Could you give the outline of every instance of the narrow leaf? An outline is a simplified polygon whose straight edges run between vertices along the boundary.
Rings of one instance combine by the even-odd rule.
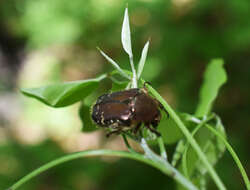
[[[224,63],[222,59],[215,59],[211,61],[211,62],[207,67],[206,71],[205,72],[204,81],[201,88],[200,93],[200,98],[197,109],[195,114],[197,117],[201,117],[208,114],[210,112],[213,102],[217,96],[219,90],[222,85],[226,82],[227,78],[227,76],[223,66]]]
[[[128,8],[126,8],[125,11],[123,23],[122,28],[121,39],[123,47],[126,52],[129,56],[130,57],[134,56],[133,55],[132,53],[131,40],[131,36],[129,23]]]
[[[110,63],[111,63],[114,68],[124,77],[130,80],[130,79],[129,75],[126,74],[114,60],[113,60],[100,49],[98,47],[98,49],[105,59]]]
[[[144,47],[142,51],[141,57],[138,65],[137,74],[138,79],[139,79],[142,73],[146,59],[149,46],[149,42],[148,40]]]
[[[21,89],[21,92],[25,95],[38,100],[52,107],[62,107],[70,105],[74,103],[82,100],[97,88],[100,81],[106,77],[106,75],[102,75],[99,77],[94,79],[75,81],[56,84],[46,86],[37,88],[25,88]]]

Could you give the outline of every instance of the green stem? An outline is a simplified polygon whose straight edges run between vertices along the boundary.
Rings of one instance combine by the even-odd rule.
[[[162,158],[165,158],[163,159],[167,160],[167,155],[164,144],[162,137],[158,137],[157,139],[160,150],[160,151]]]
[[[162,163],[160,162],[156,162],[148,158],[141,154],[122,151],[102,150],[90,150],[88,151],[84,151],[70,154],[54,160],[50,162],[49,162],[28,174],[22,178],[10,187],[8,190],[15,190],[28,181],[34,177],[47,170],[58,165],[81,157],[102,156],[107,156],[122,157],[131,159],[142,162],[158,169],[164,173],[172,177],[177,181],[185,186],[187,189],[192,190],[198,190],[193,185],[182,176],[178,174],[178,171],[175,171],[175,168],[173,168],[173,171],[169,170],[168,167],[163,167]],[[176,174],[178,175],[173,175]]]
[[[202,151],[195,139],[194,139],[181,120],[171,107],[168,104],[160,95],[157,91],[152,88],[151,86],[147,85],[148,89],[154,96],[163,106],[168,112],[169,114],[176,123],[187,139],[188,141],[202,161],[207,169],[210,175],[219,189],[222,190],[226,190],[225,186],[224,185],[220,179],[218,175],[207,159],[205,155]]]
[[[137,76],[136,71],[134,66],[133,57],[134,56],[130,56],[129,59],[130,59],[130,63],[133,75],[132,76],[132,88],[137,88]]]
[[[187,166],[187,152],[190,144],[188,143],[186,143],[185,148],[183,153],[182,162],[183,172],[186,177],[189,178],[189,176]],[[206,123],[213,118],[215,117],[213,116],[209,116],[211,117],[205,118],[201,121],[200,122],[197,126],[192,132],[191,134],[193,138],[194,136],[201,127]]]
[[[188,180],[177,170],[165,159],[159,156],[152,151],[147,144],[145,139],[143,138],[142,138],[140,143],[142,148],[143,148],[146,157],[151,160],[158,166],[160,170],[164,170],[165,173],[170,176],[181,184],[185,187],[190,190],[199,190]]]
[[[222,140],[225,145],[227,149],[230,153],[238,167],[240,171],[243,178],[245,184],[247,188],[247,190],[250,190],[250,183],[246,172],[240,160],[235,152],[232,147],[223,136],[212,127],[210,125],[206,124],[205,126],[213,133]]]
[[[185,143],[184,139],[183,139],[179,140],[179,141],[176,146],[174,154],[172,158],[171,165],[175,167],[177,164],[177,163],[181,157],[183,153],[185,148],[185,144],[183,143]]]

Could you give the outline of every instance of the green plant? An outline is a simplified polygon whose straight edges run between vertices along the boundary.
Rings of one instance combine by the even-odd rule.
[[[173,121],[171,127],[177,128],[182,132],[183,136],[178,136],[173,132],[166,135],[166,127],[164,127],[166,123],[162,123],[159,129],[161,133],[162,137],[155,137],[147,131],[143,131],[142,135],[134,136],[129,133],[121,134],[129,151],[96,150],[84,151],[67,155],[46,164],[22,178],[9,188],[9,190],[15,190],[21,185],[42,172],[59,164],[81,157],[96,156],[100,155],[107,156],[116,156],[133,159],[142,162],[158,169],[165,174],[171,177],[185,188],[191,190],[206,189],[207,172],[209,174],[217,186],[221,190],[225,190],[226,188],[213,167],[221,156],[226,148],[228,149],[240,170],[247,188],[249,190],[250,186],[248,177],[239,159],[234,151],[227,141],[224,127],[219,117],[215,114],[211,112],[213,103],[221,86],[226,82],[227,78],[226,73],[223,67],[223,60],[219,59],[214,59],[208,66],[205,73],[205,78],[200,93],[200,98],[195,115],[185,113],[177,114],[155,89],[148,85],[147,86],[149,93],[157,99],[169,113],[170,117],[168,122]],[[140,77],[145,63],[149,45],[149,40],[145,45],[138,65],[137,72],[134,65],[129,24],[128,9],[126,9],[122,29],[122,44],[125,51],[128,54],[132,72],[123,70],[119,65],[98,48],[100,52],[112,65],[116,70],[110,73],[102,75],[94,79],[85,80],[56,84],[38,88],[26,89],[22,89],[22,93],[30,97],[35,98],[51,107],[62,107],[67,106],[79,101],[83,101],[89,94],[95,91],[98,86],[99,82],[105,78],[112,78],[114,85],[113,89],[131,88],[136,88],[144,83],[144,80]],[[168,135],[176,136],[176,142],[178,141],[175,153],[170,163],[165,146],[168,142]],[[131,138],[139,143],[144,151],[144,154],[139,153],[132,149],[128,142],[127,137]],[[160,150],[160,154],[153,151],[149,146],[147,141],[157,141]],[[118,74],[122,75],[127,81],[120,82],[114,77]],[[80,109],[84,109],[89,106],[84,102]],[[84,125],[88,122],[87,117],[83,117]],[[94,128],[88,128],[84,126],[83,130],[94,130]]]

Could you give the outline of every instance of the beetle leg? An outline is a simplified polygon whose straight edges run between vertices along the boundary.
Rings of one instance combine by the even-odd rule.
[[[160,102],[155,98],[154,99],[155,101],[161,110],[162,110],[166,113],[167,117],[168,119],[169,117],[169,113],[168,112]]]
[[[150,123],[152,124],[151,125],[155,128],[157,128],[159,122],[158,121],[154,121]]]
[[[108,138],[113,134],[119,135],[122,131],[122,130],[120,127],[119,129],[111,131],[106,134],[107,139]]]
[[[139,122],[133,130],[133,133],[136,134],[137,134],[137,133],[141,126],[141,122],[140,124]]]
[[[147,128],[152,132],[158,136],[158,137],[162,135],[156,130],[157,129],[152,128],[150,124],[145,125],[146,129]]]

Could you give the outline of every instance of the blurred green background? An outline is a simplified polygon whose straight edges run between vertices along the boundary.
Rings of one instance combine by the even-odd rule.
[[[233,145],[248,173],[250,169],[249,158],[250,120],[250,7],[250,0],[229,1],[225,0],[131,0],[127,1],[111,0],[76,0],[72,1],[62,0],[0,0],[0,189],[4,189],[24,175],[43,164],[69,152],[98,148],[125,149],[120,137],[113,137],[107,140],[102,130],[89,133],[81,133],[82,124],[78,116],[78,104],[66,108],[52,109],[36,101],[23,97],[18,90],[22,87],[34,87],[60,81],[65,81],[92,78],[103,72],[111,71],[112,67],[98,53],[96,46],[101,48],[124,68],[129,69],[128,57],[122,50],[120,35],[124,9],[128,1],[132,36],[133,50],[135,57],[135,61],[138,62],[143,45],[150,38],[151,42],[147,60],[143,74],[143,78],[151,83],[177,111],[193,113],[198,101],[198,92],[206,64],[213,58],[223,58],[228,75],[228,83],[222,88],[213,110],[220,115],[227,131],[229,142]],[[29,182],[19,189],[26,190],[64,190],[83,189],[87,190],[138,189],[176,189],[173,181],[156,170],[137,162],[121,159],[93,158],[91,159],[81,159],[64,164],[52,169]],[[226,185],[231,190],[245,189],[239,172],[230,155],[226,153],[216,166],[217,171]],[[97,92],[107,92],[111,87],[109,81],[105,81]],[[171,144],[167,146],[169,154],[173,152],[175,144]],[[216,189],[212,182],[207,189]]]

